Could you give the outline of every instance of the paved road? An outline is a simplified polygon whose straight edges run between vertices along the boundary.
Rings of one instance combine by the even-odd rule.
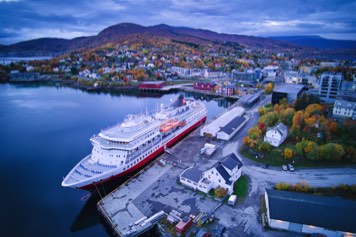
[[[221,223],[230,227],[227,231],[228,236],[236,236],[236,232],[240,236],[291,236],[291,232],[268,231],[262,229],[259,213],[259,205],[261,196],[264,194],[266,188],[271,188],[277,183],[283,182],[290,183],[307,182],[310,186],[321,187],[336,186],[342,184],[356,184],[356,167],[346,168],[308,169],[298,169],[294,172],[284,171],[279,167],[272,167],[265,169],[263,165],[254,162],[242,156],[239,152],[243,137],[247,135],[248,129],[256,124],[259,117],[257,110],[260,105],[270,102],[270,96],[268,96],[246,112],[250,117],[244,128],[223,148],[222,152],[224,156],[234,151],[240,158],[244,164],[243,173],[249,177],[250,181],[250,186],[249,193],[243,204],[239,204],[233,211],[229,210],[227,206],[223,206],[218,210],[216,214],[221,217]],[[301,236],[297,234],[292,236]]]

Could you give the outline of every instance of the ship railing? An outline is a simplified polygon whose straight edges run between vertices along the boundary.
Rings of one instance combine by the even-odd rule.
[[[75,172],[83,176],[88,177],[92,177],[92,175],[78,171],[79,170],[75,170]]]
[[[117,166],[115,165],[106,164],[98,162],[96,163],[100,166],[111,168],[117,168]]]
[[[98,174],[100,174],[104,172],[102,171],[90,169],[81,164],[80,163],[80,167],[87,171],[92,172]]]

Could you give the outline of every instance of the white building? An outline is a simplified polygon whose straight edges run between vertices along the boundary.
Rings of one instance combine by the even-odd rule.
[[[266,134],[264,138],[264,141],[268,142],[271,145],[275,147],[278,147],[281,143],[285,142],[284,141],[287,137],[288,133],[288,129],[283,123],[279,123],[279,124],[272,128],[267,128],[267,130]]]
[[[305,73],[300,73],[296,71],[286,71],[288,72],[284,72],[284,79],[285,83],[292,84],[301,84],[310,86],[314,88],[318,86],[316,76],[304,74]]]
[[[323,67],[336,67],[340,64],[337,62],[320,62],[320,66]]]
[[[180,182],[185,185],[195,190],[198,190],[207,193],[212,189],[219,187],[225,188],[230,195],[233,191],[234,183],[240,178],[243,164],[240,159],[233,153],[223,158],[222,162],[218,162],[209,169],[204,172],[195,167],[186,169],[180,176]]]
[[[279,67],[277,66],[273,66],[269,65],[271,66],[267,66],[263,68],[262,73],[263,73],[265,77],[276,77],[279,70]]]
[[[221,71],[213,71],[205,69],[204,68],[203,77],[207,79],[220,78],[224,77],[226,75]]]
[[[26,69],[27,72],[32,72],[34,69],[34,67],[32,66],[27,66]]]
[[[203,73],[204,69],[192,68],[194,69],[189,68],[185,68],[173,66],[172,68],[171,66],[171,71],[176,73],[179,75],[177,76],[186,77],[199,77],[203,75]]]
[[[270,228],[305,234],[322,234],[317,236],[339,237],[344,236],[356,236],[356,217],[355,213],[356,207],[356,201],[339,198],[326,197],[315,195],[294,192],[280,191],[272,189],[266,189],[265,194],[265,200],[267,212],[267,220]]]
[[[200,131],[200,135],[202,136],[217,137],[217,136],[220,131],[224,132],[222,129],[223,128],[225,127],[229,129],[233,127],[232,126],[228,126],[228,124],[238,117],[243,115],[245,111],[246,110],[242,107],[238,106],[231,109],[220,116],[207,125],[204,126]],[[235,133],[230,136],[229,132],[225,132],[228,136],[226,136],[222,133],[221,132],[219,138],[225,138],[232,137]],[[241,128],[239,126],[235,126],[236,133],[239,129]],[[243,126],[244,122],[243,123],[241,127]]]
[[[334,104],[333,113],[333,118],[336,119],[349,119],[356,120],[356,102],[354,102],[343,100],[336,100]]]

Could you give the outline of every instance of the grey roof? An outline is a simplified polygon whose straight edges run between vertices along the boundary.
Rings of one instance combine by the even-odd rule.
[[[266,189],[268,197],[270,216],[272,219],[281,220],[302,224],[312,225],[329,229],[356,233],[356,201],[339,198],[335,198],[285,191],[280,191],[272,189]]]
[[[258,99],[261,95],[261,93],[257,93],[253,94],[250,94],[243,96],[239,99],[239,102],[244,103],[249,103],[253,102],[253,101]]]
[[[229,170],[233,170],[237,165],[240,169],[243,165],[239,158],[233,153],[232,153],[230,154],[224,158],[221,164],[225,167],[229,169]]]
[[[228,173],[225,169],[221,164],[220,162],[219,162],[214,165],[216,166],[214,166],[219,173],[224,179],[226,183],[231,184],[228,182],[230,182],[229,180],[231,176]]]
[[[305,87],[304,85],[294,84],[286,84],[282,85],[282,86],[278,88],[273,90],[274,92],[291,93],[296,93],[296,94],[300,92]]]
[[[232,133],[246,120],[246,118],[242,116],[238,116],[236,117],[223,127],[220,128],[221,131],[225,132],[225,133],[230,135]]]
[[[347,109],[351,109],[356,110],[356,102],[354,102],[343,100],[336,100],[334,104],[334,107]]]
[[[183,177],[194,182],[198,183],[201,178],[203,172],[198,169],[199,168],[193,167],[191,168],[189,168],[184,171],[181,175],[181,177]]]
[[[275,127],[272,128],[268,128],[268,130],[273,130],[271,129],[278,131],[276,132],[280,133],[281,136],[284,136],[282,135],[288,132],[288,128],[282,123],[277,124]]]

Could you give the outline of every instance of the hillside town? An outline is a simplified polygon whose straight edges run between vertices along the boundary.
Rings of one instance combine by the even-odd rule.
[[[199,129],[200,134],[191,136],[193,147],[178,146],[171,150],[165,148],[166,154],[151,167],[101,200],[97,207],[117,236],[135,236],[159,222],[173,236],[208,236],[209,231],[216,230],[215,236],[222,236],[222,232],[231,234],[238,230],[244,236],[277,233],[264,230],[285,230],[306,234],[318,233],[322,236],[354,236],[355,230],[353,225],[319,221],[315,218],[306,221],[311,213],[305,212],[303,217],[282,213],[277,206],[284,208],[302,206],[312,210],[315,206],[317,215],[322,215],[322,206],[327,202],[329,209],[346,219],[352,218],[350,213],[333,204],[335,198],[322,197],[314,198],[312,194],[318,192],[294,174],[308,172],[297,171],[300,167],[339,166],[355,165],[356,159],[355,141],[356,115],[356,61],[338,60],[327,61],[293,56],[294,52],[286,50],[280,52],[271,50],[250,49],[236,44],[214,44],[200,45],[189,42],[152,40],[144,43],[122,44],[109,44],[93,49],[75,51],[45,60],[3,62],[0,66],[0,78],[3,82],[20,83],[54,82],[89,91],[134,90],[155,93],[165,93],[173,88],[220,98],[228,98],[236,103]],[[354,196],[354,185],[348,183],[338,189],[342,194]],[[141,182],[142,192],[128,193],[127,189],[133,188],[137,181]],[[243,216],[247,211],[249,216],[245,221],[235,222],[232,213]],[[264,180],[263,172],[274,176],[274,186]],[[259,190],[253,197],[247,197],[249,186]],[[199,215],[182,216],[188,209],[199,211]],[[340,201],[341,205],[354,208],[354,202]],[[80,174],[92,176],[84,165]],[[292,177],[298,184],[287,184],[288,177]],[[315,178],[310,178],[310,182],[325,187]],[[219,224],[208,225],[215,217],[220,220]],[[283,181],[278,178],[281,171],[291,171],[282,175]],[[241,205],[244,209],[235,209],[236,200]],[[190,208],[183,209],[188,199]],[[178,154],[184,150],[189,157]],[[120,205],[118,210],[116,199],[121,199]],[[263,191],[256,187],[261,182]],[[155,197],[153,190],[162,195]],[[260,202],[262,206],[261,210],[256,210]],[[122,219],[127,213],[127,207],[130,215]],[[206,207],[199,204],[201,199]],[[167,215],[165,221],[158,222]],[[147,205],[151,202],[157,205]]]

